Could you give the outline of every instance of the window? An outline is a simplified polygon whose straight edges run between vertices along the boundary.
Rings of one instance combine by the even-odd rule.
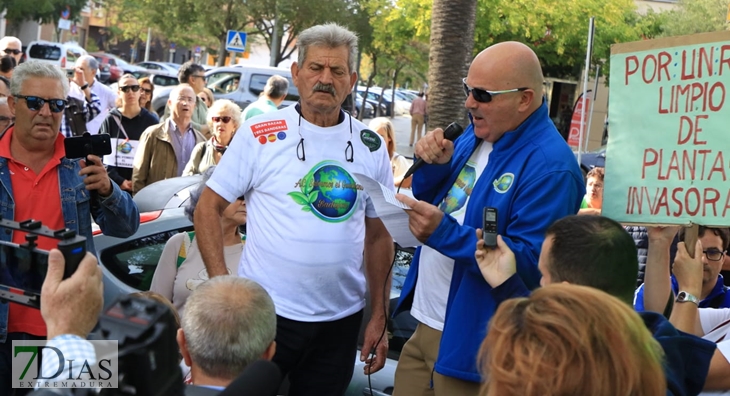
[[[166,231],[143,237],[117,245],[111,247],[102,251],[100,256],[102,264],[118,279],[127,285],[141,291],[148,291],[160,257],[166,243],[171,237],[179,232],[192,231],[192,225],[175,230]]]
[[[60,47],[56,46],[40,44],[35,44],[31,46],[27,57],[34,59],[54,60],[60,60],[62,52]]]
[[[249,91],[256,96],[259,96],[265,87],[266,84],[271,75],[257,74],[252,74],[251,77],[249,87]],[[285,100],[297,102],[299,99],[299,95],[298,91],[291,78],[283,76],[287,79],[289,83],[288,92]]]
[[[240,73],[236,72],[222,72],[211,74],[208,78],[207,87],[212,90],[213,93],[224,94],[236,91],[238,89],[239,83],[241,77]]]
[[[157,75],[153,75],[153,83],[157,86],[174,86],[179,85],[179,82],[177,78],[170,77],[166,76]]]

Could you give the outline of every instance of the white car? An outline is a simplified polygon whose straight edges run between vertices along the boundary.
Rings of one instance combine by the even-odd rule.
[[[73,71],[75,62],[80,56],[88,54],[87,51],[74,42],[60,43],[39,40],[33,41],[27,46],[26,53],[27,60],[36,60],[48,63],[54,64],[66,70],[69,75]]]

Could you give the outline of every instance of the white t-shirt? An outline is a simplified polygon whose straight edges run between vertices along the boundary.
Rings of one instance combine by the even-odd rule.
[[[730,362],[730,340],[724,341],[717,343],[717,349],[721,352],[728,362]],[[698,396],[719,396],[721,395],[726,396],[730,396],[730,390],[723,390],[721,391],[709,391],[701,392]]]
[[[337,320],[355,313],[364,307],[365,280],[363,262],[365,217],[376,217],[376,213],[368,197],[353,175],[358,172],[366,175],[393,189],[393,178],[386,147],[379,135],[367,129],[365,125],[346,115],[343,123],[323,129],[300,117],[294,105],[282,110],[257,116],[246,121],[239,129],[207,185],[226,200],[231,201],[245,194],[248,214],[247,229],[248,238],[239,267],[239,275],[257,281],[271,294],[278,315],[294,320],[312,322]],[[352,144],[352,162],[347,161],[346,150],[349,140]],[[301,138],[305,162],[297,158],[302,152]]]
[[[730,308],[699,308],[698,311],[701,325],[704,335],[702,338],[718,343],[725,340],[730,340],[727,333],[730,333]]]
[[[91,86],[91,92],[97,95],[101,103],[101,111],[98,116],[89,121],[86,125],[87,127],[87,131],[91,134],[98,134],[98,133],[103,122],[111,109],[117,108],[116,107],[117,94],[107,86],[96,80]],[[82,100],[85,100],[85,95],[76,84],[71,83],[70,86],[69,96]]]
[[[454,260],[425,245],[421,249],[419,258],[418,277],[415,289],[414,299],[411,310],[411,315],[422,323],[434,329],[441,331],[443,330],[447,302],[453,270]],[[487,164],[492,148],[492,143],[482,141],[460,172],[456,180],[439,207],[446,214],[450,214],[459,224],[463,224],[463,220],[472,190]]]

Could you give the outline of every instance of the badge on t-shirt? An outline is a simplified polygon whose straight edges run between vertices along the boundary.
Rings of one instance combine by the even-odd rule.
[[[381,145],[381,138],[377,133],[373,131],[368,129],[361,130],[361,139],[367,148],[368,147],[371,152],[373,152],[379,149]]]

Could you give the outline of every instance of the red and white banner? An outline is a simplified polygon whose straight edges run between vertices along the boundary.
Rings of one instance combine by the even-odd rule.
[[[585,112],[583,126],[584,137],[587,129],[586,125],[589,118],[590,104],[590,95],[583,100],[583,94],[581,94],[574,107],[570,127],[568,139],[568,143],[571,148],[579,149],[581,129],[581,113],[585,104]]]

